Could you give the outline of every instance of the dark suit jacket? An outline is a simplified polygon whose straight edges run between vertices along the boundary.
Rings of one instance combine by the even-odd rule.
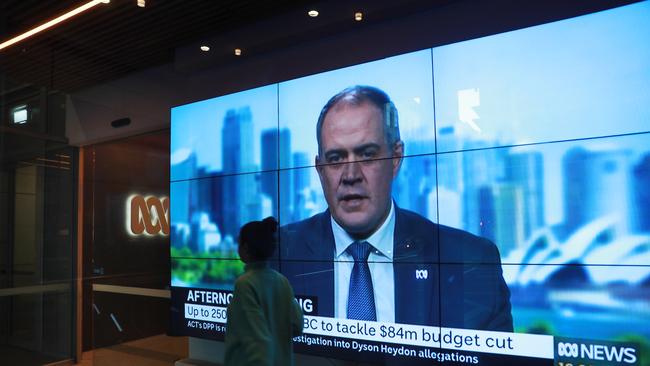
[[[396,218],[394,236],[394,254],[395,322],[401,323],[472,329],[507,331],[513,331],[509,291],[503,279],[498,250],[492,242],[461,230],[435,224],[419,215],[396,207]],[[289,279],[297,295],[317,296],[318,316],[334,317],[334,274],[333,255],[335,247],[329,210],[308,219],[284,226],[280,231],[280,270]],[[415,278],[418,271],[426,270],[427,278]],[[373,291],[382,291],[377,283]]]

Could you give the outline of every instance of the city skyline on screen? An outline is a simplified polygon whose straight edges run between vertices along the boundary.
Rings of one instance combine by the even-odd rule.
[[[395,101],[400,117],[400,127],[407,157],[404,162],[394,190],[397,203],[437,222],[464,229],[496,241],[507,256],[510,249],[523,246],[535,227],[562,225],[567,221],[567,198],[563,161],[571,150],[582,147],[604,159],[607,154],[621,166],[619,182],[629,201],[636,193],[631,171],[643,168],[642,161],[648,145],[643,137],[579,140],[584,138],[646,132],[650,111],[645,102],[650,100],[650,72],[638,59],[650,61],[650,43],[640,42],[639,27],[650,28],[643,20],[643,14],[650,14],[649,4],[636,5],[590,16],[506,33],[421,51],[289,81],[264,87],[175,108],[172,150],[172,180],[313,166],[316,153],[315,122],[325,100],[346,86],[366,83],[384,88]],[[268,214],[276,212],[284,223],[306,218],[324,209],[325,204],[315,168],[280,171],[279,177],[262,178],[259,191],[267,200],[257,200],[268,207],[252,210]],[[491,227],[499,213],[489,214],[471,195],[483,194],[483,205],[493,194],[510,195],[510,202],[490,202],[503,210],[523,204],[512,201],[522,194],[531,195],[530,189],[523,186],[536,186],[535,200],[527,198],[524,221],[508,233]],[[504,170],[509,163],[510,150],[534,156],[534,169],[518,179],[524,192],[502,192],[470,191],[511,181]],[[425,132],[433,129],[433,84],[430,79],[432,64],[434,73],[437,125],[436,137]],[[232,234],[243,219],[258,217],[251,211],[249,215],[225,224],[221,229]],[[624,217],[634,217],[638,210],[630,203],[616,206]],[[591,69],[600,69],[600,73],[583,72],[585,59]],[[254,178],[242,176],[227,181],[250,179],[243,186],[250,187]],[[612,110],[616,111],[620,123],[610,123]],[[545,146],[540,142],[579,139]],[[481,174],[472,171],[487,166],[492,170]],[[585,42],[590,36],[597,36],[599,43]],[[229,202],[238,194],[225,194],[224,199]],[[185,167],[191,159],[196,166],[187,171]],[[460,152],[484,148],[484,153]],[[438,192],[445,203],[438,209]],[[272,112],[275,98],[278,104],[275,117]],[[557,111],[563,112],[562,117],[550,118]],[[232,150],[240,145],[247,147],[239,152]],[[437,150],[441,155],[427,157]],[[494,150],[490,147],[513,146]],[[629,47],[630,41],[640,47]]]
[[[647,293],[650,282],[650,70],[650,2],[643,2],[586,16],[418,51],[177,107],[172,110],[171,203],[172,286],[229,289],[240,268],[236,266],[237,232],[244,223],[273,215],[284,225],[303,220],[328,209],[314,163],[317,150],[315,125],[321,109],[331,96],[352,85],[368,85],[380,88],[392,98],[400,117],[400,132],[406,150],[401,169],[393,184],[392,197],[399,208],[413,211],[430,221],[464,230],[495,242],[502,263],[483,263],[502,266],[504,279],[510,290],[515,330],[579,337],[583,325],[592,337],[621,337],[632,333],[650,337],[646,324],[650,309]]]

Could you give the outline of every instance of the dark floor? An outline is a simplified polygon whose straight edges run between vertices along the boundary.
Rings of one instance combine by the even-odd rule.
[[[171,337],[164,335],[158,335],[151,337],[145,338],[112,346],[99,349],[84,353],[83,358],[78,366],[129,366],[133,365],[142,366],[173,366],[176,361],[188,357],[188,341],[187,337]]]
[[[18,365],[23,366],[42,365],[55,362],[61,360],[54,358],[31,351],[11,346],[4,345],[0,345],[0,365]]]
[[[142,366],[173,366],[176,361],[188,357],[188,342],[187,337],[169,337],[165,335],[152,336],[134,341],[99,349],[84,353],[81,362],[75,366],[129,366],[133,365]],[[50,364],[65,360],[50,357],[31,351],[12,346],[0,345],[0,366],[38,366]]]

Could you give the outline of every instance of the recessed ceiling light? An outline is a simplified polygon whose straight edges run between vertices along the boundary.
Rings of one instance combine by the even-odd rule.
[[[319,14],[320,13],[316,10],[311,10],[307,12],[310,17],[317,17]]]
[[[137,0],[137,6],[140,7],[144,8],[146,5],[146,0]]]
[[[238,48],[237,47],[234,51],[234,53],[236,56],[240,56],[242,54],[242,50]]]
[[[201,51],[202,51],[206,52],[210,50],[210,47],[206,45],[201,45],[203,46],[200,46]]]
[[[355,20],[358,21],[362,21],[363,19],[363,13],[361,12],[355,12],[354,17]]]

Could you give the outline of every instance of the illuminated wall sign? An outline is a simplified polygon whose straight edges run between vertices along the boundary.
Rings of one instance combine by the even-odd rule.
[[[15,107],[13,110],[13,123],[16,124],[23,124],[27,123],[28,119],[28,114],[27,105],[20,105],[22,106]]]
[[[138,236],[142,235],[149,236],[159,235],[166,236],[170,234],[169,217],[169,197],[162,197],[135,195],[132,195],[127,199],[126,208],[126,222],[127,232],[132,236]]]

